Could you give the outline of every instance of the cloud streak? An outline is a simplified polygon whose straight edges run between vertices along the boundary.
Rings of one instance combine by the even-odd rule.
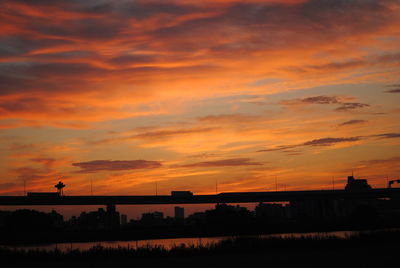
[[[360,137],[349,137],[347,138],[324,138],[308,141],[302,144],[304,146],[329,146],[333,145],[337,143],[348,142],[352,142],[359,141],[360,139]]]
[[[109,138],[95,141],[88,142],[89,144],[94,145],[98,145],[117,142],[132,141],[144,141],[142,142],[151,141],[159,141],[167,139],[179,138],[180,137],[208,133],[213,131],[217,128],[213,127],[195,127],[191,128],[185,128],[165,129],[149,128],[148,131],[143,131],[143,129],[135,129],[127,133],[134,132],[138,132],[137,134],[129,135],[125,135],[118,137]]]
[[[128,170],[147,169],[153,169],[158,168],[162,166],[161,162],[156,161],[138,160],[114,160],[116,161],[108,160],[96,160],[92,161],[71,163],[75,167],[80,167],[79,173],[91,173],[103,171],[124,171]]]
[[[318,96],[308,97],[302,99],[286,100],[281,101],[281,104],[288,106],[297,105],[308,105],[312,104],[323,105],[329,105],[331,104],[338,105],[340,106],[334,109],[337,111],[345,112],[357,109],[365,108],[366,107],[370,107],[370,105],[369,104],[354,102],[346,102],[345,100],[350,98],[348,97],[329,96],[323,95]]]
[[[290,149],[307,146],[315,147],[318,146],[331,146],[335,144],[340,143],[355,142],[361,140],[361,137],[354,137],[338,138],[326,137],[328,138],[323,138],[311,140],[300,144],[288,145],[284,145],[273,148],[259,150],[256,152],[266,152],[283,151],[283,152],[287,151],[292,152]],[[296,153],[298,153],[297,150]]]
[[[351,143],[360,141],[373,138],[378,139],[389,139],[400,138],[400,133],[384,133],[380,134],[377,134],[365,136],[345,137],[333,137],[321,138],[312,140],[297,144],[289,145],[283,145],[272,148],[262,149],[255,152],[271,152],[280,151],[284,152],[291,149],[299,147],[315,147],[322,146],[327,147],[332,146],[338,143]]]
[[[400,88],[395,88],[397,89],[392,89],[384,91],[387,93],[400,93]]]
[[[316,96],[314,97],[308,97],[300,100],[301,102],[315,104],[335,104],[340,102],[336,96]]]
[[[384,134],[373,135],[373,137],[376,137],[382,139],[387,139],[400,138],[400,133],[382,133]]]
[[[345,122],[339,124],[339,126],[344,126],[353,125],[365,123],[368,121],[358,119],[354,119],[354,120],[345,121]]]
[[[233,158],[231,159],[226,159],[211,161],[207,161],[188,164],[183,165],[179,165],[176,167],[195,168],[204,168],[221,167],[225,167],[246,166],[258,166],[263,165],[262,163],[251,160],[253,159],[247,158]]]
[[[369,104],[361,103],[342,103],[341,106],[336,108],[335,110],[338,111],[344,111],[344,112],[353,110],[367,107],[371,107],[370,106]]]

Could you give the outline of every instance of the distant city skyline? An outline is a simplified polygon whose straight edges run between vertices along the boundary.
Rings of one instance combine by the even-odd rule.
[[[372,187],[386,187],[388,180],[400,179],[400,31],[400,2],[395,0],[347,1],[281,0],[217,1],[151,0],[125,1],[32,1],[17,0],[0,2],[0,179],[0,195],[22,195],[26,192],[55,191],[54,185],[61,180],[67,187],[61,189],[65,195],[161,195],[176,191],[191,191],[195,194],[213,194],[217,192],[233,192],[345,188],[347,176],[353,172],[356,178],[367,179]],[[133,206],[120,211],[132,217],[147,211],[147,207]],[[61,208],[69,216],[80,214],[80,207]],[[185,213],[196,211],[197,206],[185,206]],[[165,210],[167,215],[174,215],[173,206]]]
[[[165,216],[179,220],[185,218],[185,214],[186,208],[191,214],[207,210],[215,204],[210,198],[225,197],[229,200],[218,202],[219,205],[227,202],[230,204],[236,204],[233,198],[245,198],[247,203],[238,203],[243,207],[250,210],[257,209],[257,204],[266,203],[279,205],[296,204],[291,201],[301,199],[310,201],[315,200],[340,200],[344,201],[349,198],[358,198],[360,193],[371,194],[378,194],[374,198],[394,196],[398,194],[398,191],[393,192],[399,185],[400,180],[387,180],[386,187],[374,190],[369,183],[367,179],[356,178],[352,175],[347,177],[347,182],[344,189],[336,189],[333,183],[331,191],[327,190],[300,191],[260,192],[249,192],[223,193],[215,195],[205,195],[199,196],[203,201],[198,200],[189,204],[185,202],[179,203],[178,207],[173,198],[197,198],[191,191],[174,191],[169,195],[159,196],[155,195],[141,196],[111,196],[106,202],[107,196],[71,196],[54,195],[54,192],[28,192],[25,201],[25,205],[17,206],[13,205],[3,206],[4,210],[14,210],[30,208],[46,212],[53,211],[55,207],[61,208],[62,214],[68,218],[75,218],[85,210],[83,208],[91,209],[95,208],[99,211],[110,210],[115,211],[117,206],[123,209],[121,213],[121,221],[126,222],[129,217],[133,220],[138,220],[145,215],[151,216],[154,213],[161,213],[161,218]],[[49,204],[56,200],[56,205],[33,205],[29,203],[37,198],[42,199],[41,203]],[[85,205],[93,202],[93,198],[108,205]],[[74,201],[75,205],[62,205],[57,201],[64,201],[70,204],[77,197],[79,197],[79,201]],[[158,198],[164,199],[163,203],[150,205]],[[249,202],[248,196],[254,196],[254,202]],[[343,191],[350,195],[344,199]],[[77,206],[80,210],[78,214],[76,209],[70,209]],[[4,196],[3,202],[10,202],[5,200],[9,197]],[[203,203],[206,197],[209,203]],[[10,197],[11,200],[20,197]],[[59,182],[56,188],[61,184],[63,183]],[[371,199],[372,196],[364,198]],[[113,204],[108,203],[113,200]],[[141,204],[145,202],[148,204]]]

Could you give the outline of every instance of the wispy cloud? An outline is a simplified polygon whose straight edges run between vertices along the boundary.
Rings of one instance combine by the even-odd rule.
[[[398,166],[398,163],[400,163],[400,155],[399,157],[395,157],[383,159],[375,159],[358,162],[361,164],[368,165],[386,165],[391,164],[389,165],[395,164],[393,165]]]
[[[302,144],[302,145],[307,146],[330,146],[337,143],[348,142],[352,142],[359,141],[360,139],[360,137],[349,137],[347,138],[324,138],[308,141]]]
[[[348,111],[361,108],[370,107],[370,105],[369,104],[361,103],[341,103],[341,106],[336,108],[335,110],[338,111]]]
[[[253,122],[262,120],[262,116],[256,115],[235,114],[223,114],[219,115],[211,115],[200,117],[197,118],[198,121],[202,123],[215,124],[234,123],[236,124]]]
[[[130,138],[135,139],[146,139],[144,140],[151,139],[157,139],[176,136],[183,135],[198,133],[204,133],[212,131],[215,128],[188,128],[190,129],[161,130],[146,132],[140,133],[136,135],[131,136]]]
[[[308,97],[300,100],[301,102],[315,104],[334,104],[339,102],[338,98],[335,96],[316,96],[314,97]]]
[[[188,164],[180,165],[176,166],[179,167],[183,167],[187,168],[200,167],[202,168],[207,167],[221,167],[248,166],[255,166],[264,165],[260,162],[258,162],[253,160],[249,158],[232,158],[230,159],[224,159],[211,161],[207,161]]]
[[[316,96],[308,97],[300,99],[286,100],[281,101],[281,104],[289,106],[296,105],[305,105],[309,104],[326,105],[338,105],[340,106],[334,109],[337,111],[349,111],[362,108],[369,107],[371,106],[369,104],[354,102],[347,102],[347,100],[351,99],[355,99],[353,98],[346,97],[340,96],[333,96],[319,95],[321,96]]]
[[[80,168],[79,173],[90,173],[102,171],[119,171],[126,170],[147,169],[151,169],[158,168],[162,166],[161,162],[156,161],[138,160],[114,160],[116,161],[108,160],[93,160],[95,161],[71,163],[74,166]]]
[[[315,96],[303,98],[288,100],[284,100],[280,102],[281,104],[286,105],[291,105],[310,104],[335,104],[340,103],[340,102],[337,96],[331,96],[321,95],[319,96]]]
[[[278,146],[274,148],[270,148],[258,150],[257,152],[269,152],[280,151],[284,151],[295,148],[301,146],[299,145],[280,145],[282,146]]]
[[[284,145],[278,146],[274,148],[270,148],[258,150],[257,152],[268,152],[281,151],[283,152],[287,150],[299,147],[310,146],[312,147],[317,146],[332,146],[338,143],[351,143],[369,139],[387,139],[400,138],[400,133],[383,133],[381,134],[375,134],[366,136],[344,137],[329,137],[316,139],[297,144],[288,145]]]
[[[381,134],[373,135],[373,137],[377,137],[380,138],[385,139],[400,138],[400,133],[385,133]]]
[[[135,129],[122,134],[126,134],[125,135],[94,141],[89,141],[88,143],[93,145],[97,144],[97,145],[109,143],[120,142],[132,140],[145,141],[157,141],[191,135],[198,134],[204,134],[215,130],[215,127],[194,127],[190,128],[155,128]],[[138,132],[135,134],[128,134],[133,132]],[[120,134],[122,133],[118,133],[116,134]]]
[[[360,124],[368,122],[365,120],[356,119],[347,121],[344,122],[339,124],[339,126],[345,126],[359,124]]]
[[[400,93],[400,88],[395,88],[397,89],[392,89],[384,91],[387,93]]]

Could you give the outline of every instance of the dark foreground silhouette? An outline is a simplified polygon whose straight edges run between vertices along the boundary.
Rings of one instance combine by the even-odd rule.
[[[316,197],[313,193],[313,198],[295,199],[285,203],[259,203],[252,212],[245,207],[230,205],[223,203],[216,204],[214,209],[194,213],[185,217],[183,207],[175,207],[175,217],[164,217],[163,213],[159,211],[143,213],[141,219],[128,221],[127,215],[120,214],[114,204],[109,204],[104,208],[100,208],[96,211],[84,212],[65,221],[63,216],[55,211],[48,213],[25,209],[13,211],[0,211],[0,245],[73,242],[94,241],[141,240],[160,238],[201,237],[239,235],[252,235],[278,233],[329,231],[348,230],[373,230],[400,227],[400,198],[396,196],[392,198],[372,198],[367,196],[374,190],[365,179],[359,179],[349,176],[345,190],[331,191],[319,191]],[[65,185],[60,182],[56,185],[59,193],[32,193],[26,197],[14,197],[29,200],[65,200],[61,190]],[[287,194],[294,194],[287,192],[269,192],[267,193],[222,193],[217,196],[230,197],[252,197],[260,195]],[[193,193],[186,191],[173,191],[169,198],[194,198]],[[375,190],[400,194],[400,189],[376,189]],[[352,198],[339,198],[338,193],[352,196]]]
[[[3,263],[7,262],[29,266],[38,265],[45,267],[55,266],[60,267],[81,267],[85,266],[98,267],[106,267],[118,265],[144,265],[152,267],[157,265],[162,266],[208,267],[245,266],[254,265],[268,267],[381,267],[397,265],[398,261],[397,255],[400,238],[400,231],[378,231],[374,232],[364,232],[347,238],[327,237],[272,238],[251,238],[241,237],[224,240],[216,244],[197,246],[191,246],[179,245],[169,250],[159,246],[151,246],[135,248],[106,248],[99,246],[94,247],[86,251],[74,250],[67,252],[62,252],[58,250],[50,251],[43,251],[33,250],[29,251],[0,248],[0,257]]]

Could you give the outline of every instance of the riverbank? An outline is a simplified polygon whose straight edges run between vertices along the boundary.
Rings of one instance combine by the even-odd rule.
[[[65,230],[31,231],[29,232],[22,230],[15,231],[11,230],[0,230],[0,246],[39,245],[43,245],[67,243],[86,243],[122,241],[137,241],[161,239],[195,238],[214,237],[245,236],[256,236],[293,233],[328,232],[352,231],[375,230],[383,230],[395,228],[400,228],[399,224],[373,225],[341,225],[329,226],[325,225],[301,224],[288,227],[284,226],[271,228],[267,226],[264,228],[250,228],[253,226],[248,226],[248,228],[238,228],[234,230],[202,230],[194,229],[186,230],[183,228],[176,232],[161,229],[139,230],[124,228],[113,230],[77,230],[73,231]]]
[[[147,246],[136,248],[107,248],[98,246],[85,251],[75,250],[64,252],[57,250],[50,251],[30,250],[15,250],[4,248],[0,248],[0,257],[2,261],[28,265],[39,264],[43,267],[49,265],[56,265],[60,267],[96,265],[96,267],[107,267],[111,265],[153,265],[168,266],[213,267],[230,265],[235,266],[263,263],[270,267],[325,267],[383,267],[384,265],[397,263],[397,250],[400,239],[400,231],[378,231],[374,232],[365,232],[344,238],[326,236],[322,237],[315,236],[311,237],[270,237],[266,238],[248,237],[242,237],[227,239],[214,244],[191,246],[179,245],[169,249],[159,246]]]

